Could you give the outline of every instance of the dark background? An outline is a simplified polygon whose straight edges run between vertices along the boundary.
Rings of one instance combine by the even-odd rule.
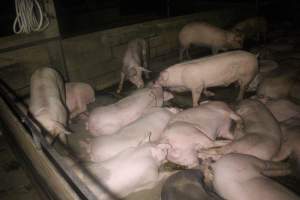
[[[86,33],[129,24],[139,23],[145,21],[176,16],[190,14],[207,10],[225,7],[239,6],[246,3],[250,6],[257,6],[257,11],[252,15],[262,15],[275,23],[282,21],[287,21],[297,27],[299,16],[298,12],[300,3],[296,0],[287,0],[283,1],[275,0],[211,0],[204,1],[198,0],[153,0],[149,1],[137,0],[54,0],[61,33],[64,38]],[[0,36],[13,35],[12,26],[15,15],[14,0],[7,0],[0,3]]]

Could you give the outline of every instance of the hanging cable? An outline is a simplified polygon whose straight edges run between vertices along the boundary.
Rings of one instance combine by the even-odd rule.
[[[49,24],[49,20],[47,16],[46,12],[43,12],[42,8],[38,1],[39,0],[15,0],[16,16],[13,26],[13,30],[15,34],[26,33],[37,32],[45,30],[48,26]]]

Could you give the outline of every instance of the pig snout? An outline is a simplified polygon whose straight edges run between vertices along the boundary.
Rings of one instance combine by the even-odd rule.
[[[163,86],[166,85],[167,81],[169,78],[169,73],[166,71],[162,71],[159,76],[157,80],[155,81],[155,85],[159,85]]]

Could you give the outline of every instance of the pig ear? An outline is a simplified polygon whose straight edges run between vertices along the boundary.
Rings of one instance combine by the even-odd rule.
[[[170,99],[174,98],[174,95],[172,93],[165,91],[163,93],[163,100],[166,101],[170,100]]]
[[[143,67],[139,67],[141,66],[137,67],[135,68],[137,68],[141,70],[141,71],[148,72],[150,73],[151,71]]]
[[[128,77],[131,77],[137,75],[137,70],[133,67],[132,67],[128,69]]]

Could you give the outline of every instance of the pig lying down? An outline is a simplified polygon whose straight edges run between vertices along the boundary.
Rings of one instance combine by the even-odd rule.
[[[203,46],[211,48],[212,53],[215,54],[222,50],[234,49],[238,49],[243,47],[243,37],[239,33],[235,33],[230,31],[227,31],[207,23],[203,22],[193,22],[184,26],[179,33],[179,42],[181,46],[180,55],[180,61],[184,60],[183,59],[184,53],[186,53],[186,55],[190,60],[190,56],[188,50],[191,45]]]
[[[204,150],[199,153],[199,157],[204,158],[206,153],[209,153],[205,156],[211,157],[217,159],[221,156],[230,153],[238,153],[251,155],[259,158],[265,160],[272,160],[277,154],[279,152],[281,143],[283,139],[279,125],[277,121],[269,110],[260,102],[256,100],[247,100],[242,101],[238,106],[236,111],[242,118],[244,122],[244,128],[239,135],[240,137],[228,144],[219,148],[213,148],[206,150]]]
[[[153,188],[157,183],[168,175],[168,173],[160,173],[158,170],[160,165],[166,161],[167,150],[170,145],[160,144],[156,145],[147,143],[136,147],[129,148],[112,158],[104,162],[86,165],[86,169],[98,182],[102,184],[117,197],[122,198],[133,192],[141,190]],[[101,190],[99,184],[91,183],[87,185],[98,198],[100,200],[115,200],[108,195],[108,194]],[[75,171],[82,180],[84,182],[88,183],[84,175],[80,173],[75,168]]]
[[[207,101],[202,103],[198,106],[193,108],[187,109],[175,115],[171,120],[169,124],[171,124],[178,121],[187,122],[201,131],[208,137],[212,140],[214,140],[218,137],[229,139],[233,139],[234,137],[233,133],[230,130],[232,120],[236,122],[236,126],[240,127],[242,124],[242,119],[236,113],[232,111],[226,103],[219,101]]]
[[[266,106],[271,112],[274,116],[278,122],[283,122],[292,118],[299,118],[300,120],[300,106],[286,99],[271,100],[259,99],[261,102],[265,103]]]
[[[212,183],[214,189],[222,198],[230,200],[260,200],[264,199],[269,200],[299,200],[300,198],[283,186],[266,176],[282,176],[290,174],[289,166],[284,163],[279,163],[268,161],[264,161],[252,156],[239,154],[228,154],[212,165],[213,178]]]
[[[69,117],[72,119],[78,115],[82,114],[86,114],[87,109],[87,105],[95,101],[95,93],[93,89],[89,84],[77,82],[71,82],[65,84],[66,94],[66,104],[68,109],[70,113]]]
[[[227,86],[234,82],[238,82],[240,87],[239,96],[238,94],[237,100],[241,100],[248,85],[258,71],[258,65],[256,56],[245,51],[230,51],[232,52],[223,53],[216,55],[193,60],[173,65],[162,71],[156,83],[171,90],[180,92],[190,90],[192,93],[193,107],[197,106],[199,98],[201,97],[201,93],[207,89],[205,88],[220,86]]]
[[[178,111],[174,108],[162,108],[158,107],[150,109],[147,113],[143,114],[140,118],[123,128],[115,134],[111,135],[107,135],[99,136],[92,141],[90,153],[92,162],[98,162],[106,160],[115,156],[128,148],[137,146],[142,143],[152,141],[150,142],[156,141],[159,139],[163,131],[167,125],[171,117]]]
[[[123,85],[125,78],[128,78],[130,82],[131,82],[138,88],[143,88],[144,84],[142,76],[142,72],[146,72],[146,78],[149,78],[148,73],[151,71],[147,70],[147,66],[148,68],[147,59],[147,45],[145,40],[143,39],[136,39],[129,42],[128,46],[123,59],[123,64],[121,74],[121,78],[117,92],[118,93],[120,93],[123,87]]]
[[[106,106],[102,106],[95,109],[91,112],[88,120],[86,126],[87,130],[94,136],[115,134],[118,131],[123,127],[136,120],[144,113],[148,110],[154,107],[162,107],[163,102],[173,97],[170,93],[164,92],[160,86],[154,86],[151,88],[146,88],[138,90],[131,95],[113,104]]]
[[[190,124],[186,122],[175,122],[168,126],[163,133],[160,143],[165,143],[170,145],[172,147],[168,151],[167,159],[172,162],[177,164],[191,168],[195,167],[199,165],[197,154],[197,150],[218,146],[218,143],[212,140],[208,137],[201,131]]]
[[[295,164],[295,168],[296,176],[300,177],[300,121],[298,118],[298,122],[297,125],[296,125],[291,126],[283,124],[281,125],[281,129],[286,139],[282,144],[280,150],[280,151],[274,159],[275,161],[279,161],[284,160],[289,157],[293,162]]]
[[[61,141],[66,144],[67,140],[66,135],[71,133],[66,130],[67,118],[67,110],[65,106],[65,89],[63,81],[60,75],[53,68],[38,68],[33,74],[31,78],[30,87],[30,91],[29,110],[32,116],[48,131],[50,135],[46,136],[48,142],[52,143],[54,139],[58,136]]]

